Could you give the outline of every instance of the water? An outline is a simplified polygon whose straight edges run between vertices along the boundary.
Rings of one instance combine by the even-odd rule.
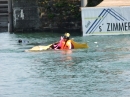
[[[50,34],[42,33],[20,33],[16,34],[4,33],[0,33],[0,46],[1,44],[0,53],[0,97],[130,97],[130,39],[130,35],[108,36],[87,36],[85,37],[72,35],[75,41],[82,42],[88,42],[89,49],[83,49],[64,51],[55,51],[33,52],[23,52],[28,49],[34,46],[39,45],[47,45],[54,42],[58,40],[61,34],[48,33]],[[22,44],[17,43],[18,39],[21,39],[25,41],[30,41]]]

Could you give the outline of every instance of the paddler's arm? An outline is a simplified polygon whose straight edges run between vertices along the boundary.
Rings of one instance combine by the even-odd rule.
[[[68,49],[72,49],[72,46],[70,41],[68,42],[66,43],[68,44],[66,44],[68,48]]]

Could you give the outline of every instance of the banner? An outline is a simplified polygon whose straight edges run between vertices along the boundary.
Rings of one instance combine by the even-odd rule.
[[[113,7],[109,8],[105,7],[83,7],[85,8],[81,8],[82,14],[82,24],[83,36],[88,35],[109,35],[126,34],[130,34],[130,7]]]

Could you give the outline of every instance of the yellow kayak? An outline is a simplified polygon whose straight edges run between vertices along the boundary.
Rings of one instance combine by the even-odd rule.
[[[51,45],[52,45],[51,43],[50,45],[44,46],[35,46],[32,48],[26,51],[33,52],[42,51],[49,50]],[[74,49],[83,49],[88,48],[88,44],[86,43],[79,43],[72,40],[71,41],[74,47]]]
[[[42,46],[38,45],[40,46],[35,46],[32,48],[26,51],[32,52],[43,51],[50,49],[50,46],[53,44],[51,44],[47,46]]]
[[[73,40],[71,40],[72,45],[73,43],[74,49],[83,49],[88,48],[88,44],[86,43],[80,43],[76,42]]]

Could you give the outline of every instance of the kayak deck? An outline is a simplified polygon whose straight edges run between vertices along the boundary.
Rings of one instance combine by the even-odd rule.
[[[81,49],[88,48],[88,44],[86,43],[79,43],[72,40],[71,41],[72,45],[73,43],[74,49]]]

